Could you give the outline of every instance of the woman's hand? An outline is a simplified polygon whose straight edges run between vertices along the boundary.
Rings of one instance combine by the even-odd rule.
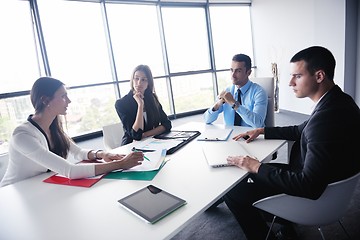
[[[246,133],[241,133],[232,138],[234,139],[232,140],[236,140],[236,141],[242,138],[246,140],[247,144],[248,143],[252,141],[257,138],[260,134],[264,134],[264,128],[258,128],[256,129],[251,130],[244,132]]]
[[[261,164],[258,160],[252,157],[248,156],[228,156],[227,159],[228,164],[236,166],[242,169],[252,173],[257,173],[259,168]]]
[[[121,154],[115,154],[106,152],[102,152],[102,156],[103,160],[107,163],[103,163],[95,164],[95,175],[98,175],[110,172],[115,170],[122,169],[128,169],[138,165],[141,165],[144,159],[144,156],[142,152],[132,152],[127,155]]]
[[[121,160],[127,155],[123,154],[117,154],[111,153],[105,152],[107,153],[104,153],[102,157],[105,162],[110,162],[116,160]]]
[[[134,98],[138,105],[139,106],[143,107],[142,106],[144,105],[144,101],[143,98],[144,100],[144,95],[140,92],[134,92],[133,94],[133,98]]]
[[[140,165],[141,165],[144,159],[144,155],[143,152],[132,152],[122,158],[120,161],[122,162],[122,169],[129,169],[135,166]]]

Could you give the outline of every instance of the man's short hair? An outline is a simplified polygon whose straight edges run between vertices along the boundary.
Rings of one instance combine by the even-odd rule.
[[[314,75],[316,71],[321,70],[323,70],[328,79],[333,80],[336,63],[335,59],[332,53],[327,49],[323,47],[319,46],[313,46],[308,48],[307,48],[300,51],[293,56],[290,61],[292,63],[300,61],[305,61],[307,70],[311,73],[310,74]]]
[[[252,66],[251,59],[248,55],[242,54],[237,54],[233,56],[232,61],[240,62],[244,62],[245,63],[246,71],[250,70]]]

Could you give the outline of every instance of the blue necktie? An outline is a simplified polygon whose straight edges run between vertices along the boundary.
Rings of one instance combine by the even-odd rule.
[[[241,118],[239,114],[235,112],[234,125],[236,126],[240,126],[241,124]],[[237,100],[240,104],[241,106],[241,92],[239,88],[237,91]]]

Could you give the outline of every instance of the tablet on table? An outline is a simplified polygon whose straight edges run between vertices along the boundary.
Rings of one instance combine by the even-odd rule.
[[[171,194],[159,188],[152,185],[147,186],[117,201],[122,205],[122,206],[147,222],[153,224],[180,207],[186,204],[185,200]]]

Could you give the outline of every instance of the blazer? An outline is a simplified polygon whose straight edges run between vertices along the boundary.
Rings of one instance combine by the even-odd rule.
[[[122,145],[124,145],[133,142],[133,140],[141,140],[143,132],[149,131],[154,128],[151,126],[146,122],[144,122],[144,129],[140,129],[136,132],[132,127],[136,119],[137,110],[138,106],[133,96],[132,90],[129,93],[122,98],[116,101],[115,106],[117,113],[123,125],[124,131],[124,135],[122,139]],[[160,120],[159,125],[165,126],[165,132],[171,130],[172,126],[171,122],[166,114],[163,110],[161,105],[159,102],[159,106]],[[146,113],[149,114],[151,113]]]
[[[30,122],[27,121],[15,128],[15,129],[10,140],[9,151],[9,161],[7,169],[3,178],[0,183],[0,187],[17,182],[21,180],[35,176],[48,171],[48,169],[72,179],[89,177],[93,177],[95,174],[95,166],[92,164],[74,164],[77,162],[71,162],[72,159],[65,159],[55,154],[49,150],[49,146],[46,138],[42,131]],[[69,152],[74,158],[74,160],[79,161],[87,159],[87,155],[90,149],[82,149],[71,140]]]
[[[298,142],[298,151],[293,151],[288,168],[277,167],[272,164],[261,164],[258,173],[255,177],[286,194],[315,199],[319,198],[329,183],[335,182],[349,177],[354,175],[360,171],[360,165],[358,148],[359,144],[360,130],[360,110],[352,98],[335,85],[332,89],[328,91],[318,103],[307,121],[297,126],[277,127],[265,127],[265,139],[284,139]],[[292,161],[297,161],[295,165]]]

